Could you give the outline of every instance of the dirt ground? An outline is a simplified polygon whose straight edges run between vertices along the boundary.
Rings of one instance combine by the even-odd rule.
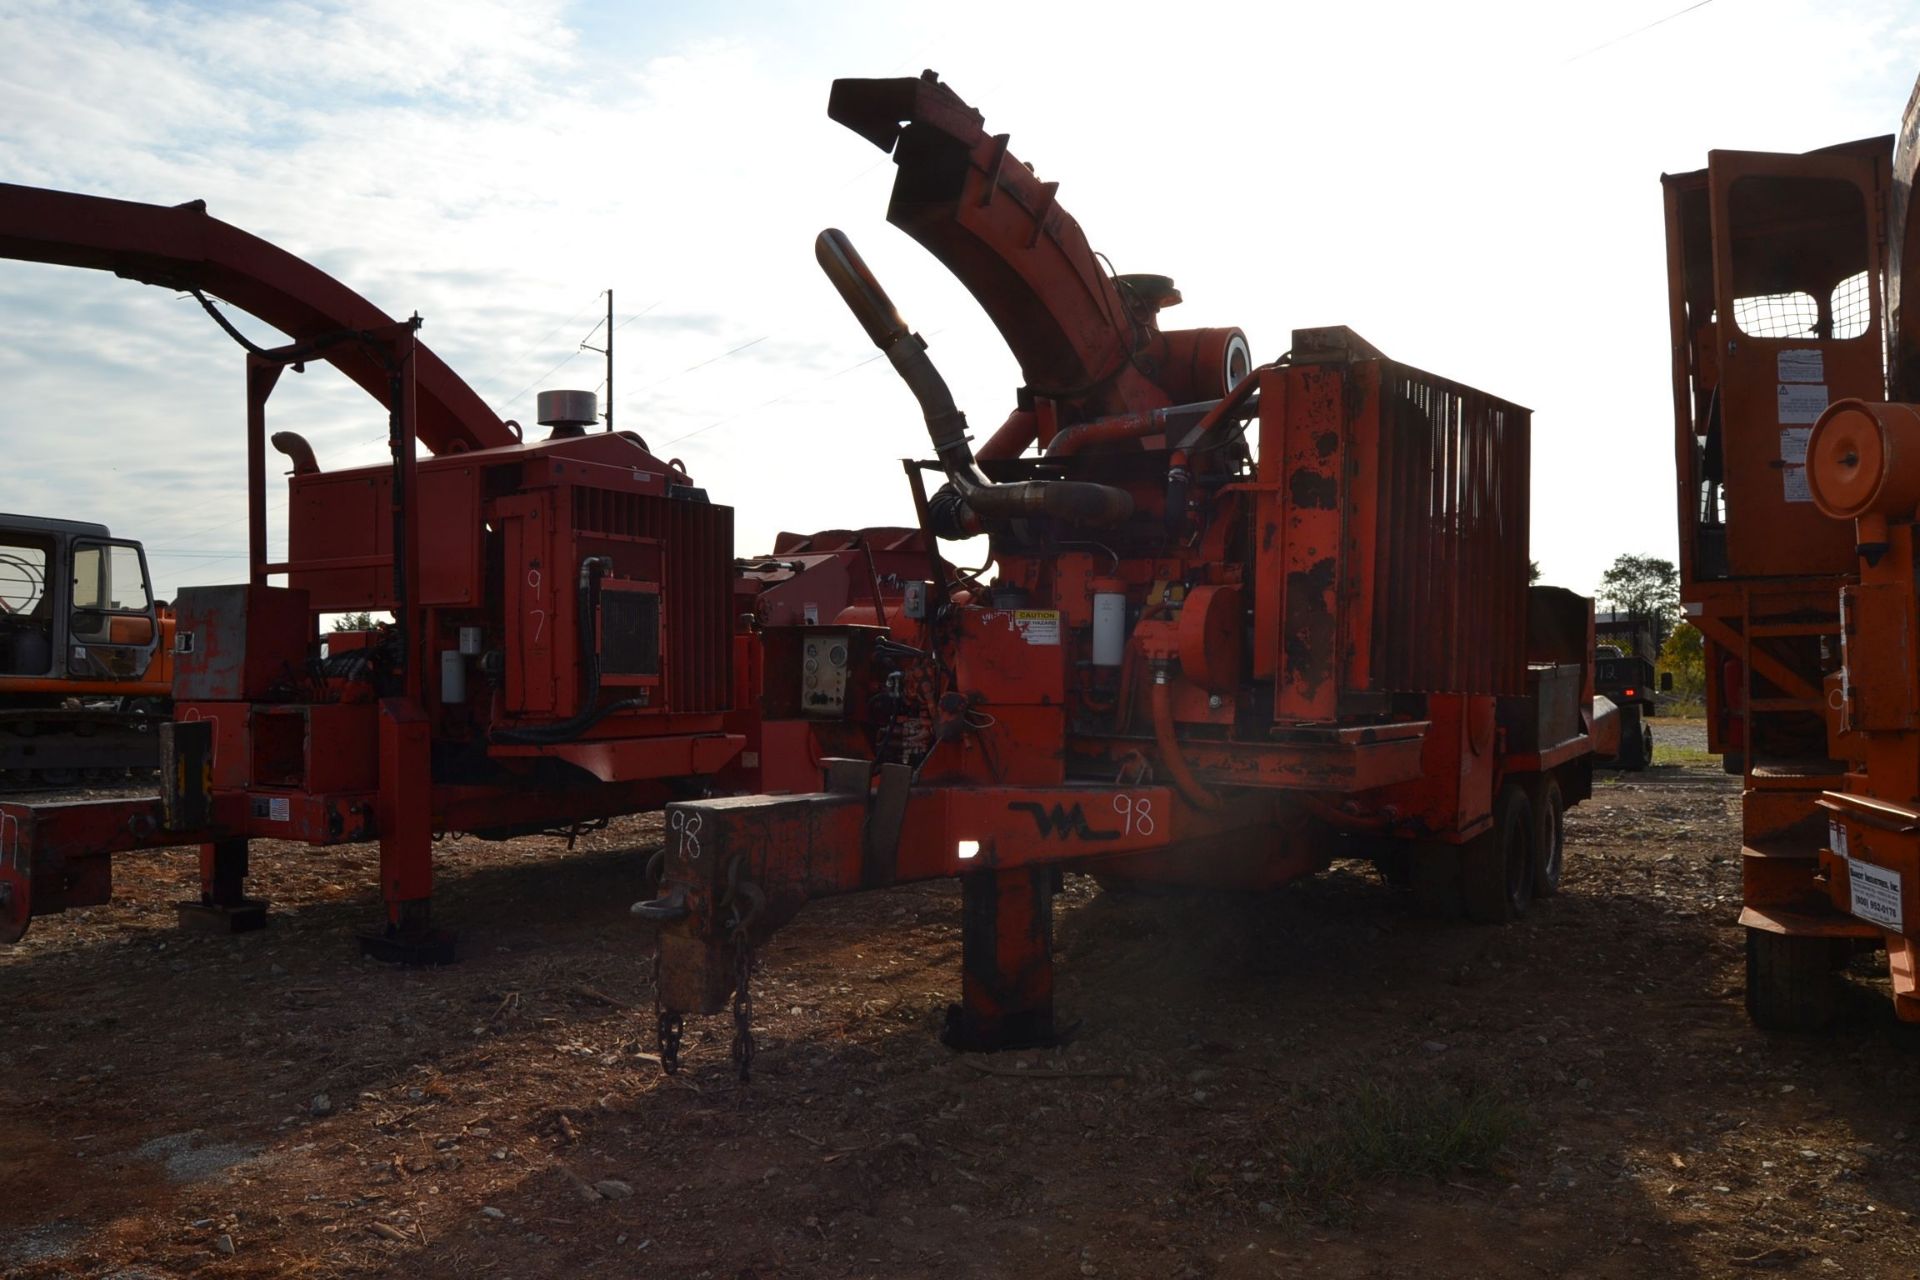
[[[193,877],[188,852],[121,860],[112,905],[38,921],[25,942],[0,954],[0,1276],[349,1276],[1030,1277],[1920,1275],[1920,1034],[1899,1025],[1864,965],[1843,1023],[1817,1039],[1763,1035],[1742,1015],[1736,783],[1702,760],[1696,730],[1662,723],[1667,765],[1615,776],[1570,817],[1567,886],[1518,924],[1496,930],[1423,921],[1360,863],[1265,897],[1118,898],[1075,876],[1059,901],[1060,1013],[1081,1028],[1065,1050],[959,1059],[935,1035],[958,984],[958,891],[943,883],[814,905],[764,952],[756,991],[762,1055],[752,1084],[732,1080],[725,1018],[692,1020],[683,1075],[665,1080],[651,1060],[651,936],[629,918],[658,819],[619,822],[570,855],[555,839],[443,843],[438,914],[461,929],[464,961],[442,970],[399,972],[356,958],[352,931],[376,915],[371,851],[255,845],[255,889],[275,904],[268,931],[229,939],[182,934],[169,910]]]

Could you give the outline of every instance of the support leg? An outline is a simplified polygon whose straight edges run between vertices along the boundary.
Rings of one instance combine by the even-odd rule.
[[[380,711],[380,789],[377,805],[381,884],[387,913],[383,927],[361,934],[362,953],[384,961],[405,964],[444,964],[454,960],[454,935],[431,925],[432,860],[432,796],[428,721],[418,708],[403,699],[383,700]]]
[[[240,933],[263,928],[267,921],[267,901],[246,897],[245,883],[249,870],[248,841],[244,838],[229,838],[201,844],[199,850],[201,893],[198,901],[176,904],[181,927],[212,933]]]
[[[961,877],[963,893],[963,1002],[949,1008],[945,1042],[962,1051],[996,1051],[1046,1046],[1056,1043],[1053,1008],[1052,899],[1055,877],[1050,867],[974,873]]]

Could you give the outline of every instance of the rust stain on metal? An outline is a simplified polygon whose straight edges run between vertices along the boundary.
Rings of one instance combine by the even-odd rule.
[[[1285,640],[1289,674],[1293,681],[1311,694],[1332,675],[1335,636],[1334,591],[1336,567],[1333,557],[1319,559],[1309,570],[1288,573],[1286,593],[1287,636]]]
[[[1291,502],[1296,508],[1326,510],[1331,510],[1337,507],[1339,496],[1339,487],[1336,479],[1323,473],[1304,469],[1294,470],[1289,479],[1289,494]]]

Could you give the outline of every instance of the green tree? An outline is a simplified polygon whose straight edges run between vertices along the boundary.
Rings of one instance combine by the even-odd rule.
[[[375,626],[369,612],[363,612],[347,613],[337,616],[334,620],[331,629],[336,632],[345,631],[370,630]]]
[[[1531,585],[1539,583],[1543,577],[1543,573],[1537,560],[1529,560],[1529,584]]]
[[[1656,647],[1662,643],[1680,617],[1678,573],[1672,561],[1655,557],[1621,554],[1602,576],[1597,593],[1602,603],[1637,620],[1645,619],[1651,626]]]
[[[1682,621],[1674,629],[1661,650],[1656,669],[1663,674],[1673,674],[1675,694],[1685,700],[1701,700],[1705,695],[1704,647],[1702,634],[1690,623]]]

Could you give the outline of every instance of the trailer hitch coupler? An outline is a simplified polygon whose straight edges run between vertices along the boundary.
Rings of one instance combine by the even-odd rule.
[[[658,899],[632,904],[631,914],[639,919],[660,924],[671,923],[688,917],[691,913],[686,886],[675,886],[669,893]]]

